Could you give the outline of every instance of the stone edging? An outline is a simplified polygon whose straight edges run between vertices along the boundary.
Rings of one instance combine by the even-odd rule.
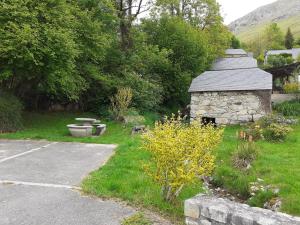
[[[243,204],[238,203],[225,199],[200,194],[192,198],[185,201],[184,209],[186,220],[186,225],[300,225],[300,217],[294,217],[287,214],[282,213],[260,208],[253,207]]]

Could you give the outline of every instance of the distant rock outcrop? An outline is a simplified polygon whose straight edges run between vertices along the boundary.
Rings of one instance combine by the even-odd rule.
[[[239,19],[238,19],[230,24],[229,27],[231,31],[237,35],[242,34],[240,33],[246,32],[259,26],[260,25],[269,23],[274,22],[280,22],[288,19],[294,17],[300,17],[300,0],[279,0],[275,2],[264,6],[259,8]],[[291,23],[297,23],[297,21],[291,21],[289,25],[288,23],[284,26],[291,26],[296,25]],[[298,25],[300,22],[298,20]]]

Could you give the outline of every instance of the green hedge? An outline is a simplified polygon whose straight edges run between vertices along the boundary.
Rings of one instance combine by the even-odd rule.
[[[7,132],[13,132],[18,130],[22,128],[22,111],[23,107],[21,103],[17,98],[10,94],[0,91],[0,133]]]
[[[286,102],[285,102],[278,104],[275,105],[274,108],[276,111],[284,115],[285,116],[300,116],[300,99],[296,99],[298,100],[294,100]]]

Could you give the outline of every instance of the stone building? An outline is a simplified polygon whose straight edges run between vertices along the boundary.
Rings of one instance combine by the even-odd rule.
[[[224,58],[218,59],[213,65],[211,70],[205,72],[193,80],[189,90],[191,94],[191,120],[201,116],[203,122],[210,122],[218,124],[237,124],[255,121],[258,119],[271,112],[272,77],[272,75],[262,70],[257,67],[257,62],[254,58],[246,56],[248,54],[233,54],[231,55],[227,54]],[[227,50],[226,53],[238,52],[242,52],[242,50],[238,51],[237,50],[233,51]]]

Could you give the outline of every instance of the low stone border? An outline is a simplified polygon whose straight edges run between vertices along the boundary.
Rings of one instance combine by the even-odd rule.
[[[271,96],[272,102],[273,104],[277,104],[287,101],[289,101],[297,99],[297,94],[272,94],[272,98]]]
[[[225,199],[204,195],[197,195],[196,197],[186,200],[185,203],[184,209],[186,220],[186,225],[300,225],[300,217],[294,217],[283,213],[275,212],[261,208],[251,207],[245,204],[238,203]]]

